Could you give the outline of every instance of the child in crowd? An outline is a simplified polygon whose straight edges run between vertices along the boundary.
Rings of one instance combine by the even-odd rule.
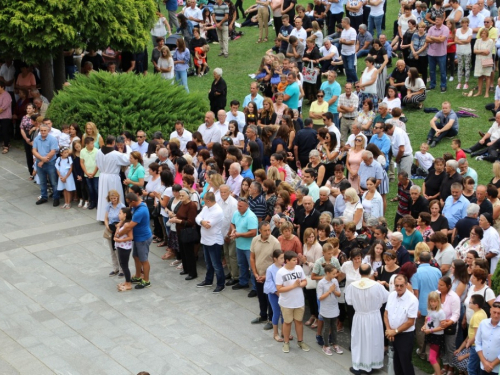
[[[434,374],[437,375],[441,374],[441,371],[439,361],[439,357],[440,347],[443,347],[444,343],[444,330],[441,326],[441,321],[445,320],[446,316],[441,304],[441,296],[435,291],[428,294],[428,314],[425,321],[425,325],[421,328],[425,335],[425,342],[430,344],[430,349],[429,360],[434,370]]]
[[[284,260],[284,253],[280,250],[273,250],[273,264],[268,267],[266,271],[266,277],[264,285],[264,293],[268,295],[268,299],[273,311],[273,316],[272,320],[274,336],[274,339],[279,342],[283,342],[283,339],[279,333],[278,329],[279,319],[281,316],[281,311],[278,303],[279,295],[276,288],[276,275],[278,271],[282,268]],[[282,323],[283,325],[283,319],[281,319]]]
[[[201,77],[206,74],[206,70],[208,67],[206,60],[207,53],[208,53],[210,48],[208,44],[206,44],[201,47],[197,47],[194,49],[195,55],[194,61],[196,68],[197,74],[200,78]]]
[[[65,124],[63,124],[61,128],[61,133],[59,137],[59,148],[61,148],[65,147],[69,148],[71,143],[70,139],[69,130],[69,125]]]
[[[286,52],[288,48],[288,41],[284,39],[289,37],[294,27],[290,24],[290,19],[288,14],[283,14],[282,17],[282,25],[279,31],[278,37],[281,41],[280,52],[284,54],[286,54]]]
[[[317,292],[318,300],[321,301],[319,308],[319,313],[323,320],[323,328],[322,335],[324,344],[322,350],[327,355],[332,355],[331,345],[333,346],[333,350],[338,354],[342,354],[343,352],[337,344],[337,319],[340,313],[339,306],[337,298],[341,296],[341,293],[338,281],[336,279],[338,270],[331,264],[326,264],[324,267],[325,276],[317,283]]]
[[[272,61],[270,56],[266,55],[261,59],[261,63],[255,77],[256,81],[259,82],[265,81],[266,76],[267,77],[271,77]]]
[[[429,148],[428,144],[424,142],[420,146],[420,151],[415,152],[415,159],[414,168],[412,165],[412,175],[420,176],[424,177],[428,175],[428,171],[432,168],[434,161],[433,155],[428,152]]]
[[[277,92],[284,93],[284,90],[285,92],[287,85],[288,87],[287,77],[285,74],[281,74],[283,75],[280,75],[280,82],[277,86]]]
[[[319,49],[320,48],[323,46],[323,34],[318,22],[317,21],[313,21],[312,24],[312,30],[311,37],[314,37],[315,43]]]
[[[270,82],[272,86],[273,93],[277,92],[279,83],[281,82],[281,77],[282,69],[278,60],[274,60],[272,64],[271,74],[272,74]]]
[[[465,152],[461,149],[461,140],[457,138],[456,138],[452,140],[451,147],[455,152],[455,158],[457,161],[463,158],[465,158],[467,157]]]
[[[72,192],[75,191],[75,184],[74,179],[72,173],[73,163],[73,159],[69,156],[70,154],[69,148],[63,147],[60,151],[60,157],[57,158],[55,165],[57,174],[59,178],[57,188],[59,191],[63,191],[65,203],[60,209],[71,209],[71,204]]]
[[[302,268],[297,265],[297,253],[288,250],[284,255],[285,265],[276,273],[276,287],[279,294],[279,298],[278,302],[282,312],[284,321],[282,330],[284,339],[283,350],[284,353],[289,353],[290,346],[289,343],[292,321],[295,325],[295,330],[297,334],[298,346],[306,352],[310,350],[309,346],[303,342],[303,319],[305,307],[305,302],[303,290],[307,283],[305,274]]]
[[[99,172],[98,168],[96,164],[97,150],[94,146],[94,137],[85,137],[85,148],[81,150],[80,154],[81,166],[84,173],[84,179],[89,191],[89,206],[86,208],[90,210],[97,207],[98,197]]]
[[[128,265],[133,243],[133,232],[131,226],[124,226],[132,220],[132,213],[131,208],[122,207],[118,215],[120,222],[116,224],[116,229],[114,238],[116,251],[118,252],[118,258],[125,277],[125,282],[117,284],[117,288],[119,292],[127,291],[132,289],[131,277],[131,273]]]
[[[325,272],[324,267],[328,264],[332,265],[340,272],[340,264],[336,257],[333,256],[335,250],[333,245],[329,241],[323,245],[323,257],[319,258],[315,263],[311,275],[311,279],[318,281],[324,278]],[[319,345],[325,345],[322,336],[323,321],[321,316],[319,316],[317,322],[317,330],[316,339]],[[316,326],[311,325],[311,328],[316,328]],[[318,307],[320,307],[320,303],[318,300]]]
[[[88,192],[86,184],[84,180],[84,175],[83,170],[81,166],[80,154],[82,147],[80,140],[75,140],[72,145],[73,171],[72,169],[73,176],[75,183],[76,192],[76,196],[79,201],[78,207],[80,208],[87,209],[89,204],[88,199]]]
[[[306,16],[311,17],[309,18],[314,18],[314,4],[312,3],[307,3],[306,8],[306,13],[305,11]]]

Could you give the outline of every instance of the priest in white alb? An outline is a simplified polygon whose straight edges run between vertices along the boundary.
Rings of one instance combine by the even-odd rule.
[[[117,190],[120,194],[120,202],[124,204],[124,197],[122,193],[123,189],[120,177],[120,173],[121,167],[130,165],[129,154],[119,152],[115,150],[115,136],[108,136],[106,139],[106,145],[99,150],[96,157],[96,164],[100,172],[99,185],[99,193],[97,213],[97,221],[104,221],[105,218],[106,208],[108,204],[107,199],[108,192],[111,190]]]
[[[361,279],[350,284],[345,291],[345,301],[354,308],[355,312],[352,325],[351,334],[351,343],[352,365],[350,370],[353,374],[360,375],[361,371],[371,372],[372,369],[379,369],[383,367],[384,361],[384,334],[382,318],[380,313],[380,309],[383,304],[387,302],[389,292],[379,283],[370,279],[371,269],[370,265],[366,264],[362,264],[359,269]]]

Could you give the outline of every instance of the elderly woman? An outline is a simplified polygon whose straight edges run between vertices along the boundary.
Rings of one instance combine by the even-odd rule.
[[[329,188],[330,190],[330,201],[331,199],[333,205],[335,203],[335,199],[340,193],[339,187],[342,182],[347,182],[347,179],[344,174],[344,168],[341,164],[337,164],[334,168],[334,175],[327,180],[325,184],[325,186]]]
[[[410,198],[411,198],[409,202],[410,214],[414,219],[417,219],[421,212],[429,212],[429,202],[421,194],[421,189],[419,185],[414,185],[410,187]]]
[[[441,321],[441,326],[444,330],[444,351],[442,354],[444,369],[449,372],[453,373],[452,363],[455,349],[455,345],[457,325],[460,315],[460,298],[452,289],[452,282],[449,276],[443,276],[438,283],[438,292],[440,293],[441,301],[441,306],[445,313],[446,320]]]
[[[492,70],[494,67],[494,63],[492,58],[492,54],[495,44],[489,37],[489,30],[486,28],[482,28],[479,34],[480,38],[478,37],[474,46],[474,53],[476,57],[474,76],[478,78],[478,92],[472,96],[476,97],[482,94],[483,80],[486,79],[485,90],[485,98],[489,97],[490,78]]]
[[[295,226],[296,232],[300,226],[297,224],[302,222],[305,216],[305,210],[302,202],[305,195],[306,197],[309,193],[309,190],[307,186],[302,185],[297,188],[296,193],[296,199],[293,203],[292,206],[295,213],[294,228]]]
[[[298,237],[293,234],[293,223],[287,221],[281,225],[279,229],[281,234],[278,238],[280,244],[283,252],[289,251],[293,251],[298,254],[302,254],[303,249],[302,248],[302,244]]]
[[[445,176],[444,172],[445,162],[443,158],[436,158],[434,161],[434,168],[431,169],[426,177],[422,186],[422,195],[429,201],[435,200],[439,200],[440,194],[440,188],[442,183]]]
[[[222,77],[223,72],[221,68],[215,68],[213,71],[214,80],[213,81],[208,96],[210,103],[210,109],[213,113],[217,114],[219,110],[223,110],[226,106],[227,96],[227,86],[225,81]]]
[[[417,219],[417,223],[418,225],[416,229],[421,233],[423,240],[425,243],[429,243],[429,239],[430,237],[434,232],[431,226],[430,225],[431,221],[431,217],[430,213],[426,212],[421,212],[423,213],[420,213]],[[418,261],[418,259],[415,254],[415,261]],[[429,244],[429,247],[431,247],[431,244]],[[433,248],[433,243],[432,246]]]
[[[374,110],[374,102],[370,99],[366,99],[362,102],[360,101],[358,114],[355,120],[355,123],[361,130],[365,135],[371,135],[373,132],[373,128],[374,124],[373,122],[376,116]]]
[[[121,277],[124,277],[123,271],[120,266],[117,252],[115,248],[115,244],[114,239],[116,228],[116,224],[120,221],[118,215],[120,211],[125,205],[120,202],[120,194],[115,190],[110,190],[108,194],[106,199],[108,203],[105,214],[104,223],[105,227],[111,234],[108,239],[108,243],[110,248],[111,258],[113,266],[113,270],[110,272],[109,276],[113,276],[117,275]]]
[[[480,295],[484,297],[486,303],[491,307],[495,299],[495,294],[492,289],[488,287],[488,274],[485,270],[478,268],[473,269],[470,279],[470,284],[471,284],[464,302],[466,309],[464,320],[461,325],[469,324],[471,319],[474,312],[469,306],[471,296],[476,294]]]
[[[402,227],[401,232],[403,235],[403,240],[402,245],[407,249],[411,256],[413,256],[416,244],[423,241],[423,237],[421,233],[416,229],[417,223],[415,219],[410,215],[405,215],[402,219]]]
[[[362,227],[363,215],[364,210],[363,206],[360,201],[358,194],[354,188],[347,188],[344,194],[344,197],[346,205],[343,216],[346,222],[353,222],[356,226],[356,231],[360,231]]]
[[[307,170],[307,168],[311,168],[315,170],[316,172],[317,177],[316,182],[318,186],[322,186],[326,183],[326,179],[324,179],[325,173],[325,167],[323,163],[321,163],[321,160],[319,151],[315,150],[311,150],[309,154],[309,162],[306,167]]]
[[[393,232],[391,236],[390,240],[392,247],[392,248],[396,253],[399,266],[403,266],[406,263],[411,261],[411,258],[409,253],[405,247],[403,245],[403,240],[404,238],[402,233],[400,232]]]
[[[434,232],[441,232],[447,236],[449,226],[447,218],[441,214],[441,206],[439,200],[434,200],[430,202],[429,207],[431,215],[431,221],[430,225]]]
[[[500,241],[500,237],[498,232],[493,226],[493,219],[491,213],[485,213],[479,216],[479,225],[483,230],[483,237],[481,242],[484,247],[485,257],[488,261],[490,265],[490,273],[494,274],[498,263],[499,257],[498,249]]]
[[[329,199],[330,191],[329,187],[323,186],[319,189],[319,198],[315,203],[315,204],[314,208],[321,213],[325,212],[333,212],[334,208],[333,205]]]

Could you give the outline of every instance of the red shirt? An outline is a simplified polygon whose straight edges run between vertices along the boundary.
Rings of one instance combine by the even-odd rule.
[[[466,153],[461,149],[460,149],[456,151],[456,160],[458,161],[460,159],[465,158],[466,160],[467,156]]]

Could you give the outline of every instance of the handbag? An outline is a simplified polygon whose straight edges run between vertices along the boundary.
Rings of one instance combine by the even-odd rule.
[[[309,290],[314,289],[316,289],[317,285],[317,281],[311,279],[311,276],[307,276],[306,279],[307,283],[305,288]]]
[[[482,67],[493,67],[494,65],[494,63],[493,58],[486,58],[482,60],[481,59],[481,63]]]
[[[197,230],[197,228],[193,227],[184,227],[182,231],[179,234],[179,239],[184,243],[188,243],[199,242],[200,238],[200,236]]]
[[[316,84],[318,76],[318,70],[314,68],[314,66],[312,62],[310,62],[308,66],[304,64],[302,71],[303,77],[303,81],[307,83],[314,84]]]
[[[444,332],[445,335],[455,335],[456,333],[457,327],[457,323],[455,323],[445,329]]]
[[[103,238],[110,240],[111,240],[112,236],[112,233],[106,226],[103,233]]]
[[[161,206],[159,202],[152,210],[151,212],[151,216],[154,218],[158,218],[160,216],[161,210]]]

